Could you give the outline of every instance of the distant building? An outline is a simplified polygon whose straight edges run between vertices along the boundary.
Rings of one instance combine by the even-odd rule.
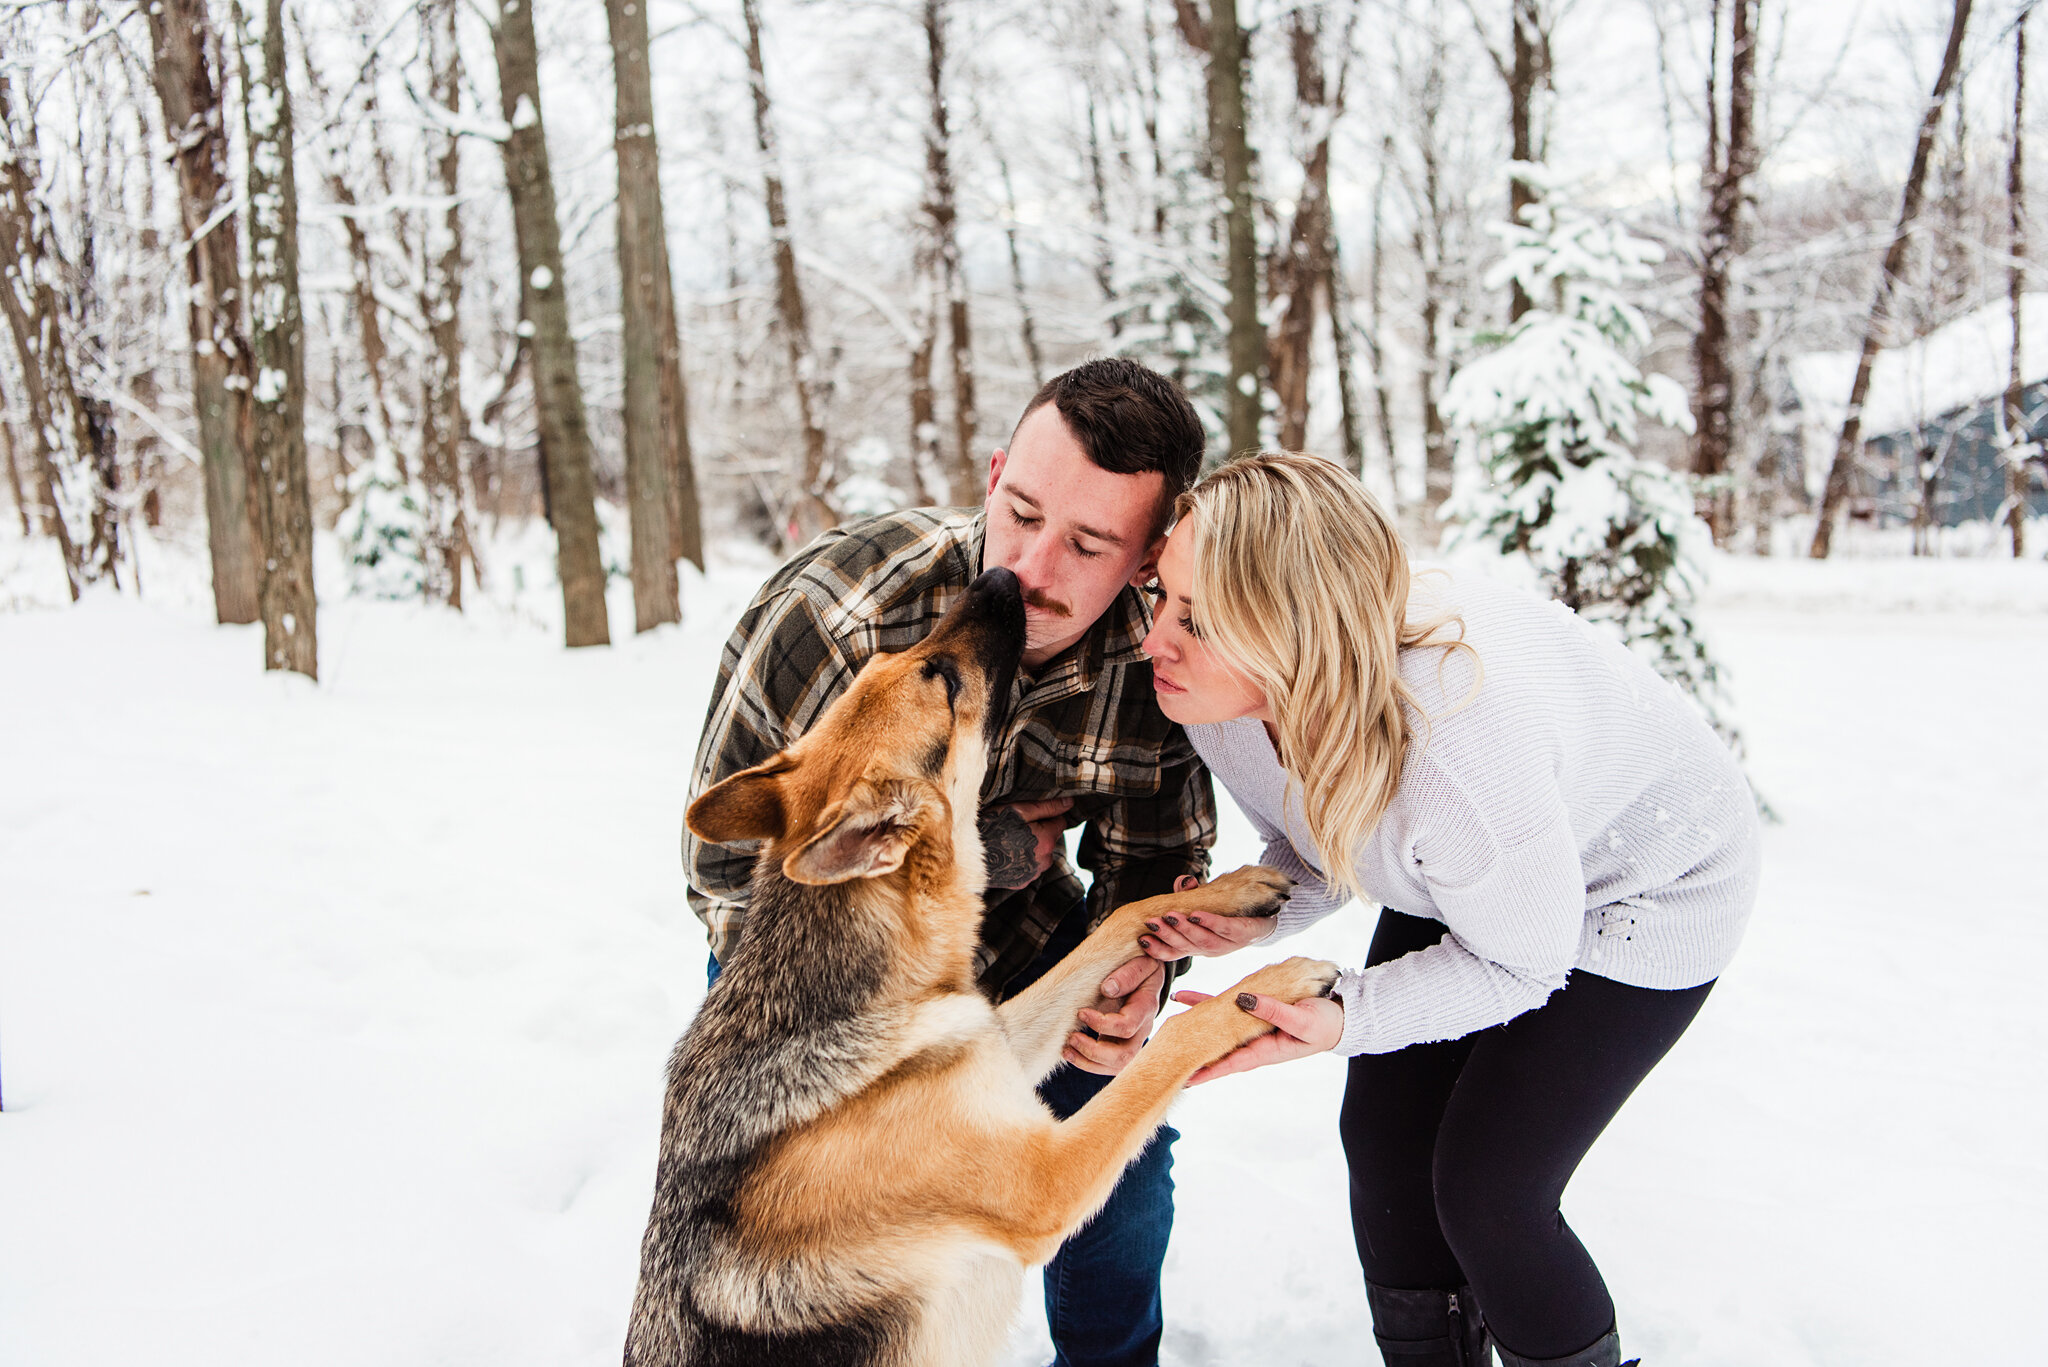
[[[1975,310],[1910,344],[1878,353],[1863,413],[1863,456],[1850,481],[1849,515],[1889,526],[1920,522],[1928,462],[1933,462],[1932,525],[1946,527],[1998,518],[2006,496],[2006,476],[1998,446],[1999,413],[2009,376],[2011,325],[2008,304],[2001,302]],[[1799,442],[1810,495],[1818,500],[1838,439],[1858,357],[1855,352],[1826,352],[1796,357],[1785,367],[1799,414]],[[2022,296],[2022,425],[2030,442],[2048,444],[2048,291]],[[2048,515],[2048,484],[2037,448],[2028,500],[2032,515]]]

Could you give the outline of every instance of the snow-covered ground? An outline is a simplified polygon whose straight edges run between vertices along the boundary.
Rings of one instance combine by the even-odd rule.
[[[41,547],[0,538],[0,797],[0,1361],[10,1367],[616,1363],[650,1189],[663,1058],[702,994],[703,939],[683,903],[676,842],[687,771],[720,643],[767,562],[743,556],[686,585],[689,622],[598,651],[561,651],[540,542],[500,542],[492,592],[465,617],[382,603],[323,603],[321,684],[260,672],[257,629],[213,626],[188,546],[145,560],[145,596],[62,606]],[[1744,950],[1690,1033],[1598,1144],[1566,1200],[1615,1289],[1627,1345],[1656,1367],[2048,1361],[2024,1312],[2048,1277],[2048,999],[2039,976],[2048,952],[2048,749],[2040,703],[2048,670],[2048,565],[1992,562],[1720,562],[1708,619],[1728,667],[1758,783],[1784,822],[1768,830],[1764,894]],[[1193,1091],[1178,1110],[1180,1217],[1168,1267],[1169,1365],[1373,1361],[1333,1129],[1342,1066],[1319,1058]],[[1311,932],[1316,953],[1360,956],[1371,922],[1354,910]],[[1025,1307],[1011,1357],[1018,1367],[1047,1357],[1036,1309]],[[1225,803],[1224,866],[1255,852],[1248,828]],[[1205,963],[1196,985],[1220,986],[1252,963]]]

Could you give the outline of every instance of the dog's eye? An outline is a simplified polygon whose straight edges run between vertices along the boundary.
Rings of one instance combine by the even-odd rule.
[[[957,668],[952,661],[941,658],[935,658],[925,663],[924,672],[926,678],[936,677],[944,681],[946,689],[949,708],[956,706],[961,684]]]

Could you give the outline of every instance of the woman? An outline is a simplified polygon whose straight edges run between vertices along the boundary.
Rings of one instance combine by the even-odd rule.
[[[1568,610],[1460,573],[1415,584],[1391,523],[1352,476],[1316,457],[1264,454],[1227,464],[1184,497],[1159,567],[1154,628],[1146,639],[1158,699],[1268,841],[1264,858],[1300,883],[1278,920],[1217,924],[1167,917],[1144,942],[1155,959],[1218,953],[1297,931],[1354,898],[1384,905],[1365,967],[1343,974],[1333,998],[1292,1005],[1255,998],[1254,1011],[1281,1029],[1205,1071],[1209,1077],[1332,1048],[1352,1059],[1341,1117],[1356,1240],[1382,1356],[1401,1367],[1485,1363],[1489,1336],[1508,1367],[1614,1367],[1621,1355],[1613,1305],[1597,1268],[1557,1210],[1562,1191],[1593,1140],[1695,1016],[1736,946],[1756,893],[1759,838],[1754,800],[1736,762],[1683,695]]]

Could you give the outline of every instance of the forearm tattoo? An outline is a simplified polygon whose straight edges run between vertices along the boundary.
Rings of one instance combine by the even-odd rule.
[[[1005,889],[1024,888],[1038,876],[1037,856],[1038,840],[1036,833],[1014,808],[1004,806],[983,811],[978,824],[984,847],[987,882],[990,887]]]

